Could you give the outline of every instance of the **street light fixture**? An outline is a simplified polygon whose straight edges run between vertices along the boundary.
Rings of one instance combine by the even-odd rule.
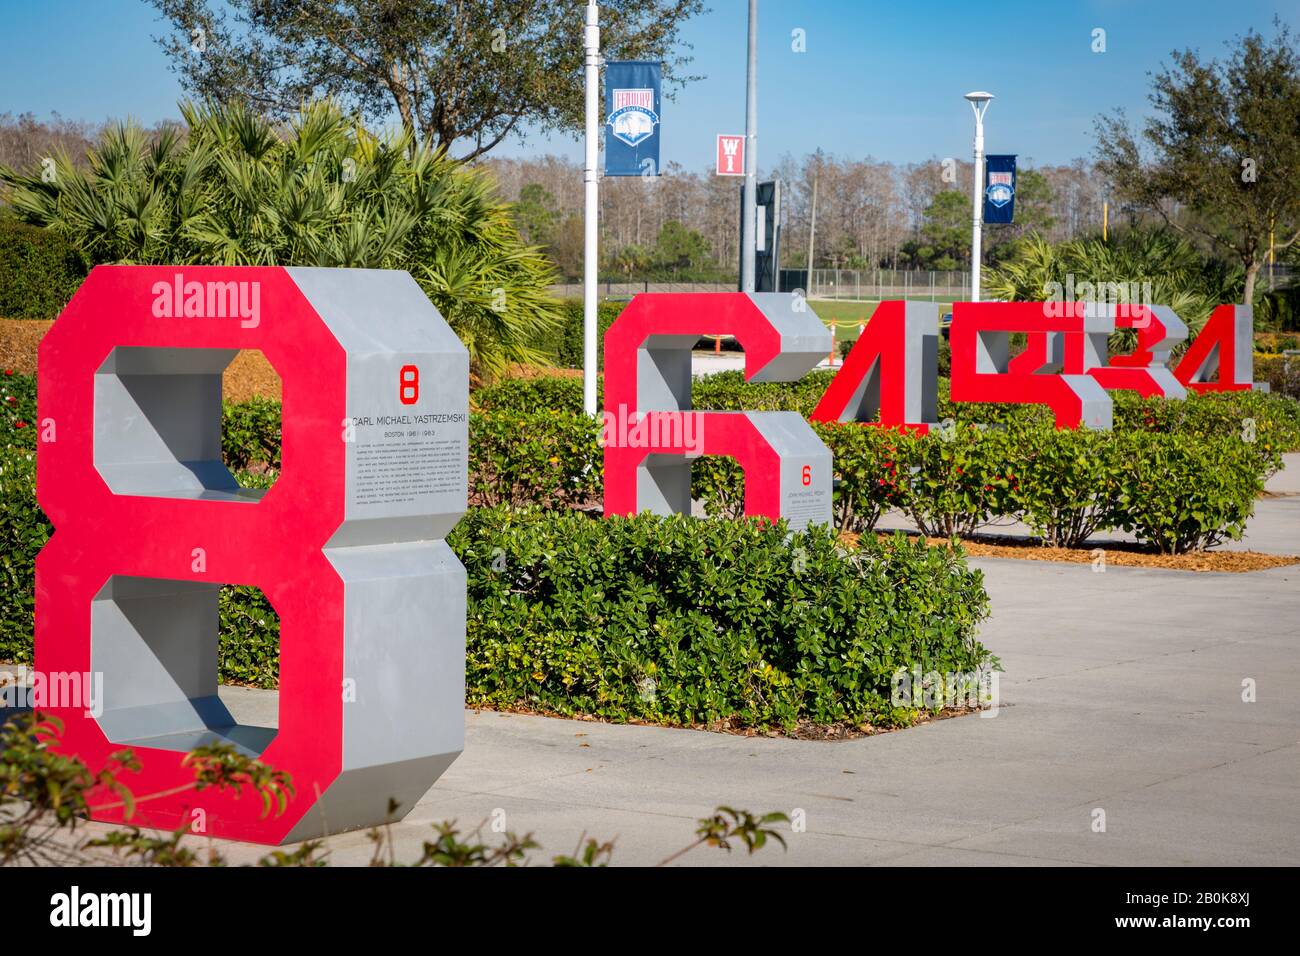
[[[973,217],[971,301],[980,301],[980,266],[982,255],[982,221],[984,181],[983,161],[984,147],[983,117],[994,94],[982,91],[966,93],[964,98],[970,103],[975,116],[975,122],[973,188]]]

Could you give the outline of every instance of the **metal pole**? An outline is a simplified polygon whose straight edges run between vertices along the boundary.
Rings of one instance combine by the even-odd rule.
[[[750,293],[755,291],[756,197],[757,77],[757,37],[758,17],[757,0],[749,0],[748,25],[745,176],[743,193],[742,268],[742,291]]]
[[[815,170],[812,190],[809,243],[808,248],[808,277],[806,293],[808,297],[812,298],[812,273],[814,254],[814,241],[816,221],[816,207],[818,178],[819,172]]]
[[[982,212],[984,185],[983,155],[984,151],[984,137],[983,116],[993,95],[986,93],[970,93],[965,96],[971,104],[976,120],[974,147],[972,264],[971,277],[971,301],[976,302],[980,301],[980,270],[982,254]]]
[[[583,406],[586,415],[595,416],[597,409],[597,342],[598,192],[597,167],[598,160],[599,74],[599,44],[598,7],[594,0],[587,4],[584,37],[585,59],[585,157],[584,180],[585,207],[584,260],[584,315]]]

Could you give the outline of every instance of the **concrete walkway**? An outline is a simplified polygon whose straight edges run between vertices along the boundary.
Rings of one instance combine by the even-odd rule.
[[[1165,571],[1001,560],[978,560],[995,610],[982,638],[1004,663],[997,717],[968,716],[851,742],[811,742],[467,712],[467,751],[395,830],[400,855],[415,856],[431,821],[456,819],[470,828],[502,811],[509,829],[533,832],[547,852],[571,852],[582,833],[616,839],[616,864],[653,864],[690,841],[695,819],[720,804],[805,815],[806,832],[787,832],[788,852],[769,847],[754,858],[703,847],[682,858],[685,864],[1295,864],[1300,858],[1300,615],[1300,567],[1232,575]],[[275,694],[229,688],[222,693],[245,719],[274,718]],[[334,863],[364,863],[372,847],[363,833],[330,838]],[[1256,681],[1257,703],[1242,702],[1242,682]],[[235,846],[232,859],[254,859],[262,850]],[[1105,813],[1105,833],[1092,830],[1098,810]]]

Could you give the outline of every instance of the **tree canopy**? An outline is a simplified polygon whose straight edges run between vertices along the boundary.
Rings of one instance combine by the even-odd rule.
[[[278,119],[292,114],[305,101],[329,95],[373,122],[396,115],[412,138],[436,149],[457,146],[458,158],[467,159],[486,153],[526,123],[544,131],[581,129],[583,114],[581,7],[552,0],[151,0],[172,30],[157,39],[189,92],[203,99],[240,102]],[[661,60],[669,86],[691,80],[681,72],[691,58],[674,51],[682,24],[702,8],[702,0],[602,0],[602,54],[608,58]]]
[[[1239,39],[1226,61],[1204,60],[1193,50],[1174,52],[1171,65],[1154,74],[1150,99],[1156,112],[1136,135],[1123,115],[1097,119],[1099,166],[1113,184],[1121,200],[1156,212],[1168,225],[1235,257],[1244,269],[1243,302],[1252,303],[1256,276],[1265,260],[1271,232],[1281,253],[1300,240],[1300,69],[1300,53],[1288,28],[1275,20],[1275,35],[1269,40],[1252,31]]]

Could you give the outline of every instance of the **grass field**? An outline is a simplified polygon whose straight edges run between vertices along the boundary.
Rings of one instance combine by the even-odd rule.
[[[813,299],[809,303],[814,311],[823,322],[834,321],[837,325],[835,332],[837,342],[856,339],[859,333],[858,326],[869,319],[878,304],[876,300],[866,300],[858,301]],[[951,302],[941,302],[937,304],[939,313],[950,312],[952,307]]]

